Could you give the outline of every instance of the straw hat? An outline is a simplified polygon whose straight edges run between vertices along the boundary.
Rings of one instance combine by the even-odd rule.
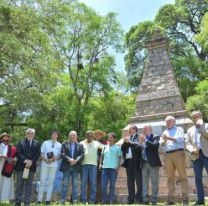
[[[102,137],[106,136],[106,133],[101,130],[98,129],[94,131],[95,136],[97,134],[98,134],[102,136]]]
[[[4,133],[0,134],[0,140],[4,137],[6,136],[10,138],[12,137],[7,133],[5,131]]]

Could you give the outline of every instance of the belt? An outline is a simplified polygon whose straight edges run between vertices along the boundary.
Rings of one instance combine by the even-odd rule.
[[[166,153],[171,153],[179,151],[184,151],[184,149],[180,148],[181,149],[169,150],[171,151],[166,151]]]

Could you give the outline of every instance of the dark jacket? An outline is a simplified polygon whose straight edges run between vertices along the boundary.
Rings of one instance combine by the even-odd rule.
[[[129,142],[129,143],[124,142],[121,147],[122,153],[123,153],[124,163],[121,165],[126,168],[127,167],[131,165],[134,165],[136,167],[141,168],[142,155],[141,154],[141,145],[139,145],[137,141],[133,142]],[[129,146],[131,148],[132,152],[132,159],[126,159],[126,154],[127,154],[129,150]],[[136,139],[138,139],[138,134],[135,135],[137,135]]]
[[[19,141],[16,147],[16,151],[17,161],[15,168],[18,171],[23,171],[25,167],[25,163],[24,162],[26,159],[31,160],[32,160],[32,165],[29,171],[36,172],[36,162],[40,156],[40,148],[41,146],[39,142],[35,140],[32,140],[32,142],[31,146],[27,143],[27,139],[25,139],[20,141]]]
[[[70,149],[70,142],[66,142],[62,144],[61,154],[62,160],[60,167],[60,171],[64,172],[68,170],[70,166],[69,159],[69,158],[73,158],[72,157]],[[77,164],[76,164],[73,166],[76,171],[80,173],[81,163],[84,157],[84,150],[83,145],[79,143],[75,143],[74,154],[74,155],[73,159],[78,160]]]
[[[152,133],[151,135],[148,139],[145,144],[145,150],[147,158],[147,162],[152,166],[154,167],[157,166],[162,166],[160,159],[158,150],[159,148],[159,141],[160,137],[158,136],[154,136]]]

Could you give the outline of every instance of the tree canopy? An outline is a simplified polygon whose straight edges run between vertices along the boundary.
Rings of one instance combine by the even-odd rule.
[[[193,89],[199,81],[203,80],[207,77],[208,69],[208,61],[207,63],[208,54],[206,49],[207,40],[206,29],[207,21],[208,1],[206,0],[199,1],[195,0],[176,0],[174,4],[167,4],[160,8],[154,20],[155,21],[148,21],[142,22],[137,25],[132,27],[127,33],[125,37],[125,42],[128,52],[125,58],[125,65],[130,84],[137,89],[140,83],[143,72],[146,55],[145,43],[150,37],[155,28],[160,29],[169,40],[169,47],[171,60],[172,62],[182,95],[185,101],[189,96],[193,95],[197,91]]]

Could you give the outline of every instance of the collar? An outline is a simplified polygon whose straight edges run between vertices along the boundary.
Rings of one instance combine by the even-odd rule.
[[[167,128],[168,131],[170,131],[178,128],[175,126],[171,128]]]

